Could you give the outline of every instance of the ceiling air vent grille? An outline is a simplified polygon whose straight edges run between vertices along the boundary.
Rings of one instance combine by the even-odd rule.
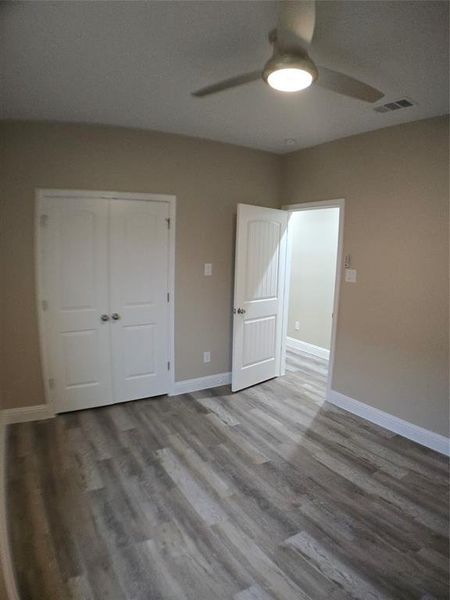
[[[403,98],[398,100],[381,105],[374,108],[374,112],[383,113],[390,112],[410,107],[414,105],[415,103],[409,99]]]

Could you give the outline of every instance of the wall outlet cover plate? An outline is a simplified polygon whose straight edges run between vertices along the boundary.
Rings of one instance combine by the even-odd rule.
[[[349,268],[345,269],[345,282],[351,283],[355,283],[357,280],[357,273],[356,269],[347,269]]]

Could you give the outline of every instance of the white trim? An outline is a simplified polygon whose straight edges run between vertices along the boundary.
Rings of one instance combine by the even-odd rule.
[[[338,316],[340,296],[340,289],[343,258],[344,223],[345,207],[345,199],[332,199],[330,200],[299,203],[288,205],[283,205],[281,209],[293,212],[330,208],[339,208],[339,223],[336,266],[332,326],[329,357],[329,363],[327,381],[327,396],[331,394],[334,366]],[[291,255],[289,252],[286,273],[286,278],[285,293],[287,299],[289,294],[291,263]],[[285,364],[286,338],[286,333],[282,341],[283,364]],[[288,247],[291,248],[289,240],[289,223],[288,226]],[[287,321],[287,309],[285,309],[284,321]],[[286,300],[286,307],[288,301]],[[287,329],[287,322],[285,326]]]
[[[8,409],[3,410],[3,417],[5,425],[9,424],[43,420],[53,418],[55,414],[52,408],[49,404],[44,404],[32,406]]]
[[[325,359],[329,360],[330,350],[321,347],[287,336],[286,339],[286,347],[295,351],[306,352],[315,356]]]
[[[282,328],[281,349],[280,372],[280,376],[284,376],[286,373],[286,359],[287,337],[289,306],[290,285],[292,258],[293,236],[289,235],[290,227],[290,218],[292,213],[290,213],[288,217],[288,222],[286,230],[287,241],[286,246],[286,256],[285,275],[284,296],[282,316]]]
[[[333,390],[329,390],[327,394],[327,401],[347,411],[397,434],[444,455],[450,456],[450,439],[442,435],[435,433],[390,414],[379,409],[373,407]]]
[[[55,413],[55,403],[52,391],[49,386],[50,372],[47,350],[49,346],[46,337],[47,325],[45,321],[46,313],[42,309],[42,300],[46,299],[45,284],[41,266],[40,253],[43,243],[40,224],[40,205],[44,198],[95,198],[152,201],[168,203],[170,223],[169,234],[169,252],[168,291],[170,295],[169,310],[169,349],[168,358],[170,362],[169,385],[167,393],[172,396],[175,388],[175,267],[176,261],[175,257],[176,239],[176,196],[163,194],[137,193],[112,191],[82,190],[45,189],[36,188],[35,193],[35,237],[34,244],[37,311],[40,348],[41,371],[43,376],[45,399],[52,417]]]
[[[53,394],[49,384],[50,371],[48,353],[47,349],[49,348],[47,332],[49,328],[47,321],[47,312],[42,310],[42,301],[47,299],[45,280],[46,278],[42,268],[42,262],[41,257],[46,239],[42,234],[42,229],[40,225],[41,204],[49,190],[36,190],[35,198],[34,231],[34,271],[36,291],[35,299],[36,301],[36,311],[38,324],[39,342],[40,352],[39,356],[43,381],[45,402],[51,412],[55,414],[55,406]],[[29,408],[30,407],[25,407],[25,411]],[[11,423],[16,421],[10,420]]]
[[[174,389],[172,395],[184,394],[208,389],[231,384],[231,372],[225,372],[227,373],[222,373],[198,378],[179,381],[175,383]]]
[[[160,194],[110,191],[88,190],[62,189],[47,189],[37,188],[36,193],[38,197],[60,198],[64,199],[69,198],[92,198],[115,199],[125,199],[161,202],[168,202],[176,197],[172,195]]]
[[[19,600],[19,596],[15,576],[10,548],[8,529],[7,506],[6,481],[6,462],[7,451],[6,426],[4,418],[4,411],[0,411],[0,554],[1,568],[8,600]]]
[[[291,212],[295,212],[300,211],[317,209],[318,210],[326,208],[340,207],[344,207],[345,199],[331,199],[321,201],[305,202],[285,205],[281,206],[282,210],[287,210]]]
[[[170,295],[169,310],[169,359],[170,363],[169,386],[168,394],[171,395],[175,387],[175,293],[176,245],[176,196],[165,196],[169,204],[169,217],[170,221],[169,234],[169,256],[168,279],[168,290]]]

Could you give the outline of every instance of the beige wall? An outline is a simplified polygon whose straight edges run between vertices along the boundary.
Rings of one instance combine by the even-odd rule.
[[[1,164],[0,249],[2,275],[0,375],[5,407],[12,407],[39,404],[44,401],[40,367],[34,286],[33,241],[34,188],[64,188],[176,194],[177,198],[176,273],[176,380],[229,371],[230,367],[230,349],[234,240],[236,204],[240,202],[279,207],[280,157],[240,147],[166,134],[116,128],[32,123],[2,123],[0,127]],[[203,277],[203,262],[213,262],[213,277]],[[203,364],[203,351],[211,351],[211,363]]]
[[[326,349],[330,348],[336,265],[339,224],[339,208],[327,208],[325,209],[295,212],[291,215],[289,223],[289,233],[292,248],[289,296],[288,323],[287,336]],[[299,322],[300,330],[295,329],[295,321]]]
[[[345,198],[344,254],[350,254],[359,277],[356,284],[342,283],[340,308],[338,318],[336,357],[333,388],[346,395],[438,433],[448,435],[449,392],[448,371],[449,251],[448,244],[449,166],[449,122],[447,116],[384,129],[328,143],[289,155],[284,162],[283,203],[314,201],[335,198]]]
[[[233,146],[166,134],[114,128],[28,123],[0,123],[0,256],[1,276],[0,387],[7,407],[43,403],[34,291],[33,236],[34,189],[51,187],[166,193],[177,195],[176,348],[176,380],[229,371],[235,212],[237,201],[278,207],[281,203],[346,198],[344,253],[350,253],[359,278],[356,284],[342,283],[333,387],[337,391],[438,433],[447,434],[448,405],[448,118],[436,118],[367,133],[280,157]],[[210,279],[203,276],[203,262],[213,262],[215,274]],[[211,363],[203,365],[202,351],[211,350]]]

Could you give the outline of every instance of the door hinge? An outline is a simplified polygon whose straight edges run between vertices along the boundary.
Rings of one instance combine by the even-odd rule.
[[[53,390],[54,388],[55,383],[54,378],[49,378],[48,381],[49,389]]]
[[[168,361],[167,366],[168,370],[170,370],[170,361]]]
[[[42,309],[43,311],[47,311],[48,309],[48,301],[46,300],[42,300],[41,303]]]
[[[170,300],[170,294],[171,293],[167,292],[167,301],[169,304]]]
[[[44,214],[40,215],[40,226],[42,227],[46,227],[48,222],[48,215]]]
[[[171,225],[171,220],[170,218],[166,218],[167,226],[169,230]]]

